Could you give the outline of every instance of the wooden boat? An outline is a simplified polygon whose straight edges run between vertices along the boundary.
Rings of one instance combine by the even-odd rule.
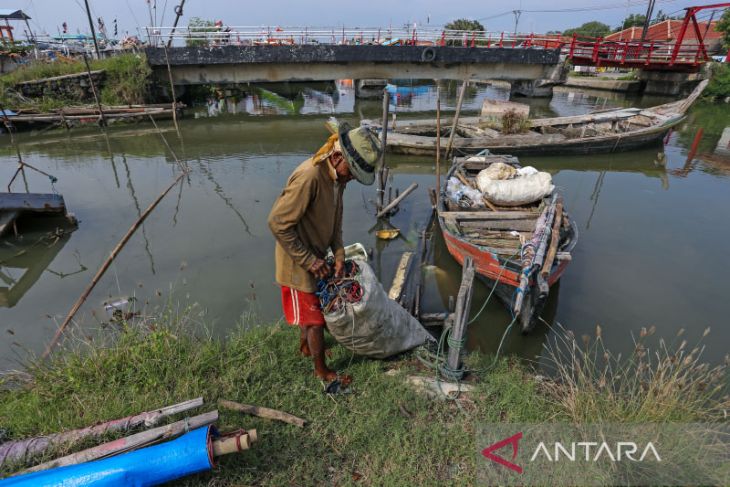
[[[68,107],[47,112],[39,112],[35,110],[18,110],[16,114],[7,117],[6,121],[14,130],[23,130],[28,128],[62,126],[69,128],[76,126],[90,124],[97,124],[100,118],[99,111],[96,107]],[[111,124],[124,121],[148,121],[150,117],[157,119],[168,119],[173,117],[173,110],[171,104],[156,104],[152,105],[102,106],[106,123]],[[179,116],[184,107],[183,103],[177,103],[175,108]]]
[[[709,81],[705,80],[685,99],[645,109],[633,108],[618,109],[574,116],[527,120],[526,132],[507,135],[488,127],[486,122],[478,117],[459,118],[453,143],[453,149],[455,154],[473,154],[486,149],[493,153],[521,155],[566,154],[581,154],[626,151],[657,143],[663,139],[669,130],[683,120],[688,109],[701,94]],[[423,155],[436,154],[436,125],[434,120],[407,120],[398,122],[397,126],[388,132],[387,149],[396,153]],[[453,122],[449,119],[443,119],[442,126],[440,149],[445,152],[448,143],[448,137]],[[364,124],[380,128],[377,122],[365,120]]]
[[[484,153],[476,156],[455,159],[439,195],[438,218],[449,253],[461,264],[468,255],[473,259],[477,273],[485,279],[489,286],[495,286],[495,293],[507,306],[521,326],[523,333],[527,333],[534,327],[547,298],[550,287],[560,279],[571,259],[571,252],[577,241],[577,227],[563,208],[562,198],[556,190],[539,201],[526,205],[511,207],[499,207],[489,203],[489,207],[474,208],[462,201],[456,203],[446,189],[449,178],[455,177],[474,188],[476,175],[491,164],[502,162],[520,168],[517,157]]]

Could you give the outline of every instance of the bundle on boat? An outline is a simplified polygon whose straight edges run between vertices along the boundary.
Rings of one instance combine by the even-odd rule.
[[[439,196],[438,213],[441,228],[449,253],[461,264],[467,256],[473,259],[477,273],[483,277],[520,323],[524,334],[535,326],[552,286],[559,280],[571,259],[571,252],[576,243],[577,227],[563,208],[562,198],[553,185],[550,175],[529,167],[522,168],[514,156],[494,155],[486,151],[479,155],[463,158],[456,158]]]

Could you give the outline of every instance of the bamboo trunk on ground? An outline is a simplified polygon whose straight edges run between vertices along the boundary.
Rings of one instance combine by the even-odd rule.
[[[263,418],[276,420],[288,423],[300,427],[304,427],[307,421],[288,413],[269,408],[243,404],[232,401],[224,400],[219,400],[219,406],[223,408],[248,414]]]
[[[150,427],[155,425],[163,418],[201,406],[203,402],[202,397],[170,406],[98,424],[88,427],[58,433],[45,436],[7,442],[0,444],[0,466],[7,462],[26,462],[34,455],[42,453],[51,447],[75,442],[88,437],[97,437],[111,432],[131,429],[143,425]]]
[[[69,455],[35,466],[18,473],[17,475],[82,463],[114,455],[149,445],[178,436],[194,429],[214,423],[218,418],[218,411],[212,411],[207,413],[180,421],[164,426],[141,432],[121,439],[113,441]]]

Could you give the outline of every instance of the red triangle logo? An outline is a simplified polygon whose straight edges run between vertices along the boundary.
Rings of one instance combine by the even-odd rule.
[[[515,459],[518,453],[519,441],[523,437],[523,433],[520,432],[510,437],[502,440],[486,448],[481,452],[486,458],[520,474],[523,473],[522,467],[504,458],[493,453],[494,452],[506,446],[511,444],[513,451],[511,460]]]

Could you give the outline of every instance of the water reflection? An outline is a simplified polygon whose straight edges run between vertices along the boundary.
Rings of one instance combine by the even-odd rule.
[[[12,308],[18,304],[25,295],[42,276],[45,271],[59,280],[82,273],[88,269],[81,262],[79,254],[75,255],[77,266],[68,268],[60,267],[58,271],[49,267],[71,237],[72,230],[68,225],[65,218],[41,218],[42,222],[31,222],[18,227],[24,237],[7,236],[0,240],[0,302],[0,307]],[[50,232],[47,228],[54,228]]]

